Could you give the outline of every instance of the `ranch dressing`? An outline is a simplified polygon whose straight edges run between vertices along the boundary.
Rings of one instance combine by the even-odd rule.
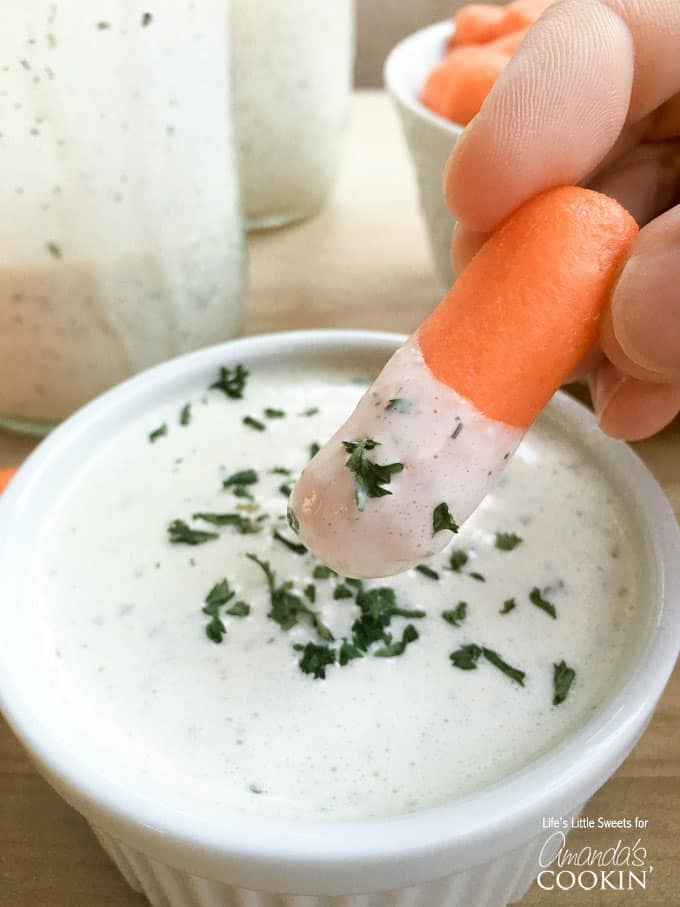
[[[158,798],[203,803],[246,813],[332,820],[396,814],[447,802],[489,785],[530,763],[587,721],[620,680],[637,626],[638,578],[634,532],[605,475],[547,413],[539,418],[495,487],[446,550],[427,562],[440,578],[412,569],[386,580],[365,582],[365,592],[388,586],[402,609],[425,611],[425,617],[393,617],[389,630],[398,642],[409,624],[418,631],[399,656],[376,657],[377,644],[345,665],[327,664],[324,679],[300,669],[307,643],[338,648],[360,613],[354,585],[346,598],[333,597],[345,579],[327,575],[312,554],[297,554],[273,536],[274,531],[294,545],[300,541],[286,524],[287,488],[308,460],[310,444],[323,443],[352,410],[367,387],[351,371],[253,367],[240,399],[201,387],[132,422],[102,446],[62,493],[37,544],[35,600],[41,611],[44,672],[72,703],[84,735],[106,751],[98,770]],[[287,631],[267,615],[271,604],[264,572],[246,553],[254,554],[314,612],[336,641],[324,644],[307,614]],[[218,610],[226,633],[219,643],[205,635],[210,616],[202,612],[207,595],[225,578],[236,594]],[[525,673],[523,686],[480,654],[476,667],[466,671],[452,663],[451,654],[475,643]],[[263,528],[252,534],[239,534],[233,526],[217,527],[193,514],[237,513]],[[168,526],[179,519],[193,532],[215,532],[217,537],[196,545],[169,542]],[[563,663],[576,672],[564,701],[554,706],[553,665]],[[234,475],[254,468],[259,478],[235,495]],[[555,609],[556,618],[530,599],[533,590]],[[238,602],[250,608],[248,616],[226,615]],[[311,583],[316,589],[313,603],[303,593]],[[457,622],[441,618],[454,610]]]
[[[162,4],[30,0],[5,11],[0,39],[0,198],[3,216],[0,220],[0,416],[19,422],[56,422],[104,389],[151,364],[235,334],[240,326],[243,253],[238,191],[229,100],[228,28],[226,4],[207,0],[167,7]]]

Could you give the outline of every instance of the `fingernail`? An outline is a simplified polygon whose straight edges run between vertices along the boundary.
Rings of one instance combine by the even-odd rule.
[[[656,255],[635,256],[629,259],[621,273],[612,300],[612,327],[617,341],[628,358],[638,366],[658,375],[660,380],[676,381],[680,376],[680,264],[676,253],[672,255],[660,253]]]
[[[604,362],[589,375],[589,387],[594,411],[599,421],[618,393],[625,385],[627,379],[610,363]]]

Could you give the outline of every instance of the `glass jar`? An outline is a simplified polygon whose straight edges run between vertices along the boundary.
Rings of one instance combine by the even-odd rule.
[[[227,4],[220,0],[164,4],[141,0],[25,0],[5,12],[0,37],[0,387],[0,425],[42,431],[103,390],[140,369],[183,352],[233,336],[240,328],[244,282],[243,236],[230,105],[229,28]]]
[[[249,229],[272,228],[307,217],[320,210],[333,184],[348,122],[354,52],[354,0],[232,0],[232,28],[235,111],[244,212]]]

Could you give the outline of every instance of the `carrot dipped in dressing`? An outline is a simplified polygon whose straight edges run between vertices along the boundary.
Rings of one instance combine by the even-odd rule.
[[[520,207],[491,236],[462,273],[453,288],[411,338],[391,358],[344,425],[320,450],[303,472],[290,497],[290,519],[305,545],[319,558],[341,574],[356,577],[379,577],[401,572],[442,549],[487,494],[535,417],[596,340],[599,320],[615,276],[638,229],[632,217],[613,199],[584,188],[560,187],[543,192]]]

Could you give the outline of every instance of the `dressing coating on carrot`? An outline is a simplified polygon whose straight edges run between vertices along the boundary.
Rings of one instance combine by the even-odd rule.
[[[450,292],[420,328],[417,336],[426,363],[435,377],[467,398],[485,415],[511,425],[527,428],[570,372],[576,367],[596,339],[599,319],[612,284],[638,228],[632,216],[613,199],[591,190],[577,187],[558,187],[544,192],[525,203],[495,231],[465,269]]]

